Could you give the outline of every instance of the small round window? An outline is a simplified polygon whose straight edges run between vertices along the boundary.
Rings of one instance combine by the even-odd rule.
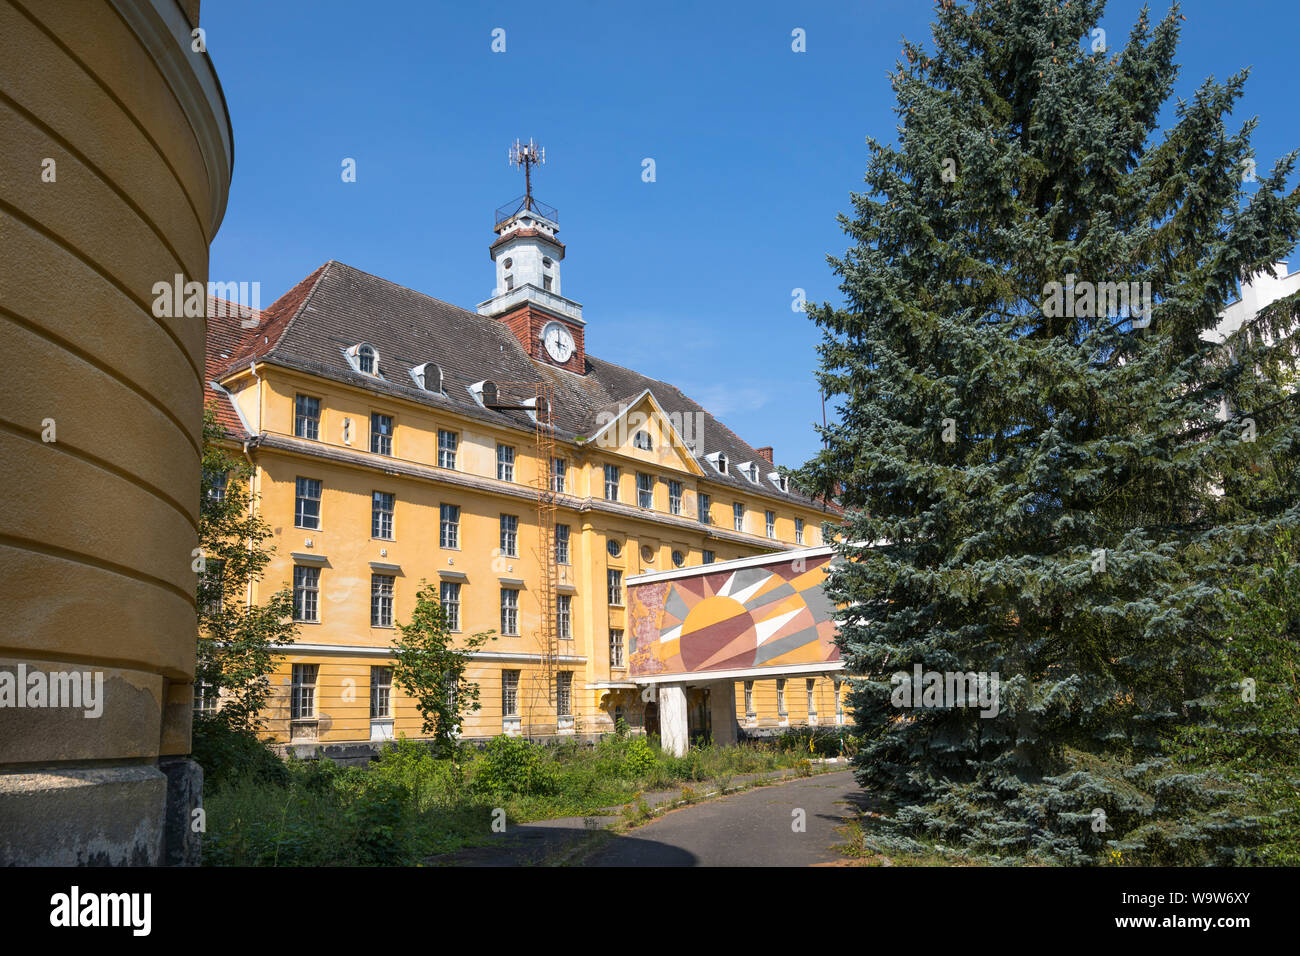
[[[685,561],[685,556],[681,550],[674,550],[672,554],[672,561],[674,566],[679,568],[682,567]]]
[[[503,264],[504,268],[508,269],[512,268],[513,264],[512,258],[508,257],[503,260]]]
[[[607,542],[607,551],[610,556],[616,558],[620,556],[622,551],[620,543],[614,539],[609,539]]]
[[[648,564],[653,563],[655,555],[653,549],[647,545],[643,545],[640,552],[643,562]]]

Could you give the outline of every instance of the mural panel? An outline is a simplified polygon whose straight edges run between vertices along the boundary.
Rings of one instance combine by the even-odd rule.
[[[692,673],[839,661],[840,649],[834,645],[834,607],[821,589],[832,554],[781,560],[768,564],[629,586],[630,677],[661,674]]]

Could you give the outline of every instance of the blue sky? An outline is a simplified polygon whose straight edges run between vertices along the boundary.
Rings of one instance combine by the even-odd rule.
[[[774,445],[778,462],[796,466],[816,451],[821,406],[815,379],[817,329],[790,305],[796,287],[814,301],[841,299],[825,257],[847,247],[835,218],[862,183],[866,135],[892,140],[896,120],[886,75],[898,57],[900,37],[928,41],[932,5],[915,0],[713,3],[512,2],[496,3],[213,0],[202,5],[208,48],[223,84],[234,128],[236,160],[229,209],[210,256],[213,280],[261,282],[263,306],[330,258],[470,309],[490,295],[494,277],[488,253],[493,209],[523,192],[521,172],[506,165],[508,143],[533,137],[548,151],[534,194],[560,210],[565,294],[585,304],[588,352],[679,385],[753,445]],[[1254,67],[1237,119],[1260,116],[1255,142],[1261,172],[1300,141],[1295,125],[1295,41],[1300,18],[1293,0],[1185,2],[1179,94],[1187,97],[1204,77]],[[1111,2],[1102,23],[1113,46],[1125,39],[1141,3]],[[357,160],[357,182],[344,184],[339,173],[345,156]],[[791,52],[791,30],[806,30],[807,53]],[[642,160],[655,160],[656,182],[642,182]],[[495,28],[505,29],[506,52],[490,50]]]

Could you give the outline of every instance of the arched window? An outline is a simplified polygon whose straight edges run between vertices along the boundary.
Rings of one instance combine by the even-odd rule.
[[[366,345],[361,345],[358,350],[358,367],[361,372],[370,375],[374,375],[376,370],[377,360],[377,354],[373,347]]]

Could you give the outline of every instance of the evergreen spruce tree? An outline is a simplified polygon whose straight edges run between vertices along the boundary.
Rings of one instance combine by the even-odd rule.
[[[1266,542],[1300,523],[1297,402],[1280,377],[1296,355],[1297,296],[1276,302],[1222,342],[1210,334],[1242,283],[1286,256],[1300,233],[1300,194],[1287,188],[1295,154],[1256,174],[1251,122],[1227,129],[1247,74],[1203,83],[1189,102],[1170,103],[1181,17],[1176,6],[1153,27],[1144,11],[1120,48],[1106,47],[1100,0],[940,0],[930,50],[909,41],[892,80],[900,122],[895,146],[869,139],[868,191],[852,197],[857,215],[840,219],[855,245],[833,264],[847,302],[808,309],[824,330],[820,383],[839,411],[821,453],[797,476],[803,487],[837,497],[847,518],[832,534],[848,560],[830,574],[829,593],[847,607],[840,639],[855,680],[851,703],[867,740],[856,762],[859,781],[897,803],[873,841],[883,849],[938,844],[991,854],[1084,863],[1145,845],[1124,842],[1205,781],[1172,766],[1164,750],[1173,727],[1190,719],[1223,648],[1223,595],[1235,595]],[[996,717],[962,706],[900,708],[891,700],[896,672],[926,671],[997,674],[1001,683]]]

